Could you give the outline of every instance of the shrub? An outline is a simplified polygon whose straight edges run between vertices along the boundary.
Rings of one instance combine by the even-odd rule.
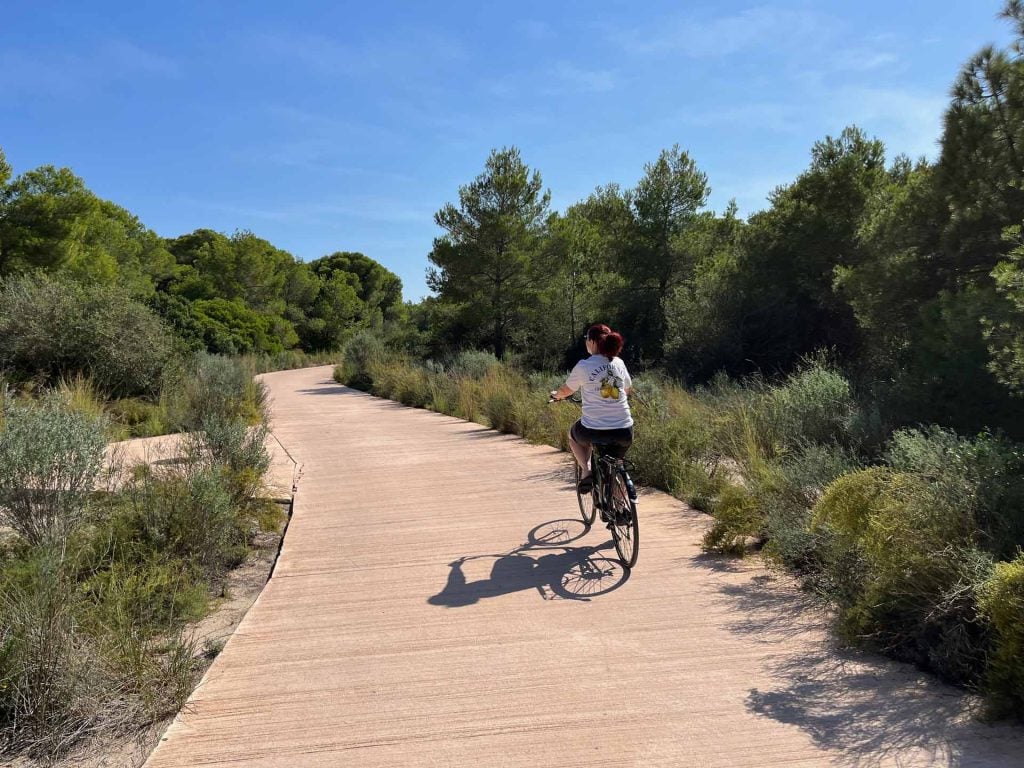
[[[852,453],[840,446],[809,443],[791,452],[775,462],[775,471],[769,473],[775,482],[755,489],[765,514],[766,556],[806,578],[806,585],[818,589],[821,571],[829,561],[829,544],[811,526],[811,510],[824,488],[841,476],[857,469],[858,461]]]
[[[780,446],[793,447],[808,442],[828,443],[848,441],[857,412],[849,383],[840,373],[827,367],[820,361],[809,361],[803,368],[791,376],[780,386],[772,388],[765,394],[760,406],[758,416],[767,434]]]
[[[106,443],[104,434],[105,422],[101,419],[68,410],[59,395],[50,394],[38,404],[14,402],[8,405],[4,427],[0,434],[0,521],[12,528],[31,545],[65,540],[84,518],[88,501],[101,470]]]
[[[150,471],[139,472],[123,493],[123,502],[115,508],[95,539],[99,548],[95,558],[101,561],[109,558],[142,566],[170,558],[190,564],[208,577],[216,577],[227,567],[241,561],[245,539],[242,523],[232,498],[232,491],[221,471],[212,467],[188,467],[184,470],[157,474]],[[179,604],[175,609],[178,614],[183,612]]]
[[[240,418],[252,423],[257,423],[266,419],[266,389],[262,382],[254,381],[250,370],[239,360],[199,352],[190,365],[176,366],[168,373],[161,402],[167,412],[169,421],[181,430],[188,431],[201,429],[204,422],[212,417]]]
[[[209,414],[201,425],[201,429],[190,436],[187,445],[189,453],[195,458],[220,471],[234,507],[242,512],[248,512],[259,493],[263,476],[269,467],[270,457],[265,445],[268,433],[266,424],[250,427],[240,420],[217,414]]]
[[[80,739],[100,731],[118,730],[177,712],[191,690],[195,671],[191,644],[183,640],[180,622],[197,614],[173,613],[188,590],[200,602],[205,600],[205,587],[190,581],[179,566],[167,560],[157,564],[80,562],[54,549],[24,549],[0,572],[0,741],[47,761],[59,756]],[[78,580],[82,572],[94,574],[84,584]]]
[[[960,437],[953,432],[936,426],[923,430],[902,430],[894,434],[886,455],[887,462],[896,470],[915,474],[933,485],[946,504],[962,511],[966,525],[977,526],[981,544],[998,557],[1011,558],[1019,546],[1024,545],[1024,448],[1003,438],[985,434],[971,439]]]
[[[55,552],[40,550],[28,554],[23,560],[8,564],[0,576],[0,726],[17,745],[40,757],[49,757],[60,753],[80,738],[102,727],[105,700],[116,695],[117,683],[106,667],[95,643],[80,630],[78,623],[81,597]]]
[[[60,378],[81,374],[91,379],[100,390],[115,396],[155,393],[159,385],[161,371],[171,352],[172,338],[154,313],[119,290],[108,287],[80,285],[62,278],[27,275],[7,279],[0,288],[0,367],[5,366],[25,377],[42,379],[48,383],[56,383]]]
[[[741,555],[745,553],[750,539],[760,537],[763,518],[755,498],[741,486],[727,485],[722,491],[714,510],[715,522],[704,536],[703,545],[707,551]]]
[[[339,382],[360,390],[371,391],[373,384],[373,378],[371,370],[373,365],[387,356],[387,351],[383,340],[376,334],[370,331],[361,331],[353,336],[344,346],[341,353],[340,377],[335,376]]]
[[[1024,554],[1018,554],[1015,560],[996,564],[989,578],[979,590],[979,605],[986,619],[991,623],[994,633],[994,649],[989,657],[986,673],[986,689],[993,714],[998,716],[1013,715],[1024,719]]]
[[[840,555],[835,562],[860,561],[859,569],[845,578],[845,601],[840,604],[840,630],[851,639],[865,641],[895,655],[931,669],[954,682],[968,682],[979,668],[986,641],[975,620],[974,590],[990,569],[991,558],[973,547],[970,526],[965,525],[962,511],[946,503],[935,487],[920,477],[883,468],[871,468],[839,478],[828,487],[814,509],[815,526],[826,526]]]
[[[484,378],[488,372],[501,364],[491,352],[480,350],[463,350],[456,355],[450,367],[450,371],[453,375],[467,377],[478,380]]]

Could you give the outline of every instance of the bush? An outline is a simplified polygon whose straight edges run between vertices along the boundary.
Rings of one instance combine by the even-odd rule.
[[[81,739],[101,731],[115,731],[177,712],[192,689],[195,671],[191,644],[183,640],[179,627],[186,615],[170,615],[166,606],[181,602],[182,586],[191,584],[174,563],[152,566],[77,562],[55,549],[24,549],[0,572],[0,740],[49,762]],[[192,584],[189,588],[204,600],[205,588]],[[95,574],[84,584],[78,580],[82,571]]]
[[[268,433],[266,425],[250,427],[240,420],[210,413],[201,425],[201,430],[192,435],[190,441],[190,454],[208,462],[210,466],[220,468],[234,505],[239,510],[247,510],[259,492],[263,476],[269,468],[270,458],[265,445]]]
[[[1000,558],[1010,558],[1024,542],[1024,448],[1003,438],[985,434],[968,440],[938,426],[922,430],[902,430],[894,434],[885,459],[895,470],[915,474],[934,486],[945,503],[961,511],[967,525],[976,526],[982,546]]]
[[[805,578],[805,585],[821,592],[824,585],[821,579],[823,569],[828,568],[833,554],[829,540],[811,527],[811,510],[820,496],[823,489],[838,478],[859,468],[856,455],[840,446],[809,443],[776,461],[773,472],[767,473],[774,481],[770,484],[762,484],[756,491],[765,516],[766,556]]]
[[[450,371],[453,375],[466,377],[479,380],[484,378],[490,370],[501,364],[491,352],[480,350],[463,350],[456,355],[450,367]]]
[[[972,528],[966,522],[962,511],[951,505],[922,477],[881,468],[871,468],[839,478],[827,488],[814,510],[814,525],[827,527],[839,555],[835,563],[860,562],[855,574],[836,577],[845,584],[845,599],[840,605],[840,630],[848,638],[869,643],[892,654],[930,669],[953,682],[970,682],[980,669],[986,639],[976,620],[975,589],[991,568],[991,558],[972,546]]]
[[[996,564],[990,576],[979,591],[979,604],[982,612],[994,629],[994,648],[989,658],[986,673],[986,689],[993,714],[999,716],[1014,715],[1019,718],[1024,718],[1024,554],[1019,554],[1015,560]]]
[[[101,727],[105,700],[116,695],[117,685],[105,666],[96,644],[79,629],[80,596],[59,558],[54,553],[41,550],[3,569],[0,585],[0,726],[16,744],[41,757],[59,754],[80,738]]]
[[[62,278],[29,275],[7,279],[0,287],[0,365],[23,377],[40,379],[53,385],[61,378],[81,374],[91,379],[100,390],[114,396],[153,394],[158,390],[161,371],[171,352],[172,337],[154,313],[119,290],[107,287],[80,285]]]
[[[729,485],[723,489],[714,511],[715,521],[713,525],[704,536],[703,545],[706,550],[713,552],[742,555],[746,552],[750,539],[760,537],[763,518],[755,498],[741,486]]]
[[[68,410],[59,395],[50,394],[38,404],[11,402],[7,408],[4,427],[0,434],[0,521],[12,528],[31,545],[64,541],[82,521],[102,465],[106,442],[104,434],[105,424],[102,419]]]
[[[808,442],[825,443],[848,442],[857,413],[849,382],[839,373],[827,367],[820,361],[810,361],[800,370],[791,376],[780,386],[772,388],[763,396],[758,415],[763,429],[779,446],[792,447]]]
[[[183,471],[155,474],[151,471],[138,472],[122,495],[123,501],[112,513],[109,520],[96,537],[100,551],[96,557],[101,560],[109,556],[117,560],[142,566],[170,558],[189,564],[209,578],[216,578],[228,567],[242,561],[244,554],[245,532],[232,496],[232,490],[221,471],[213,467],[188,467]],[[180,605],[174,605],[176,613],[184,612]]]
[[[373,385],[372,366],[387,357],[387,351],[383,340],[376,334],[370,331],[361,331],[353,336],[345,345],[341,353],[341,363],[335,368],[335,379],[340,383],[365,391],[371,391]]]
[[[161,400],[171,423],[183,431],[200,430],[206,420],[213,417],[239,418],[254,424],[266,420],[266,388],[262,383],[253,380],[251,371],[240,361],[225,357],[200,352],[189,365],[174,366],[168,373]]]

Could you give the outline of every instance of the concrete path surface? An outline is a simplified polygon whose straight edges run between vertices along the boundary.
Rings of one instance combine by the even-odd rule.
[[[792,587],[754,563],[703,556],[698,545],[708,519],[662,493],[644,493],[640,501],[641,543],[638,565],[628,574],[619,565],[606,530],[579,524],[567,455],[449,417],[401,406],[333,384],[328,367],[265,375],[272,394],[275,436],[301,466],[294,512],[274,575],[149,761],[151,768],[174,766],[489,766],[1024,766],[1022,729],[984,726],[972,719],[968,698],[903,664],[831,649],[824,618]]]

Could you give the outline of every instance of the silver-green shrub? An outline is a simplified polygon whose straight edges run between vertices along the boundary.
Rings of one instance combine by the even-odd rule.
[[[455,356],[450,367],[453,374],[481,380],[491,368],[499,364],[497,358],[490,352],[479,350],[463,350]]]
[[[104,420],[67,410],[58,396],[49,395],[36,405],[12,402],[7,405],[3,428],[0,432],[0,522],[13,529],[30,544],[57,543],[66,539],[82,520],[102,467],[105,447]]]
[[[171,335],[153,312],[118,289],[100,286],[85,286],[66,279],[39,275],[26,275],[7,279],[0,284],[0,365],[23,377],[43,379],[52,384],[62,377],[85,374],[103,391],[116,396],[152,394],[159,388],[161,370],[172,352]]]
[[[345,345],[341,354],[342,361],[336,368],[335,377],[339,382],[358,389],[369,391],[373,384],[372,367],[386,356],[386,346],[380,336],[368,330],[357,332]]]
[[[205,420],[213,416],[237,417],[258,420],[264,415],[260,412],[265,408],[265,393],[262,384],[252,381],[252,371],[240,361],[224,356],[201,353],[195,357],[190,366],[183,366],[170,371],[165,379],[164,398],[171,422],[183,430],[199,430]]]
[[[766,392],[758,410],[758,424],[777,445],[788,447],[809,443],[847,442],[857,411],[849,382],[838,372],[817,361],[813,361],[791,376],[780,386],[772,388]]]

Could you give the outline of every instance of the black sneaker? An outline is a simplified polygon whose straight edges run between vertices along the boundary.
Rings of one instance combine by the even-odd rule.
[[[577,489],[580,494],[583,494],[591,492],[593,488],[593,475],[589,475],[580,479],[577,485]]]

